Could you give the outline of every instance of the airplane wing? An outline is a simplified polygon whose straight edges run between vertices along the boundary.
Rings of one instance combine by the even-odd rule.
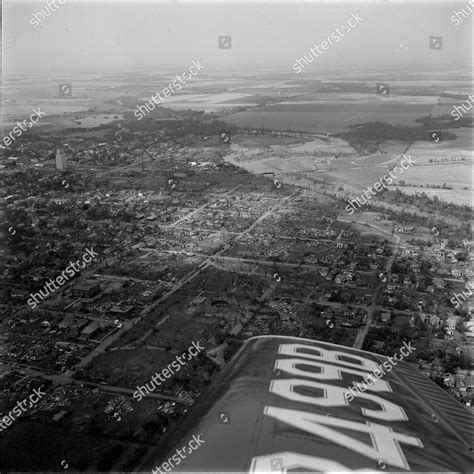
[[[469,411],[411,364],[395,359],[343,346],[300,338],[273,336],[262,336],[248,339],[182,423],[168,438],[166,442],[145,461],[140,471],[167,472],[259,472],[282,473],[290,471],[317,472],[368,472],[381,471],[404,472],[473,472],[472,434],[474,422]]]

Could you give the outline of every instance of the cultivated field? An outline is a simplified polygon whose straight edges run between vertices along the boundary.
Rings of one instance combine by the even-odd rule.
[[[383,97],[372,94],[360,94],[322,93],[314,100],[306,102],[293,102],[281,103],[255,108],[251,110],[234,114],[225,118],[229,123],[245,127],[263,127],[267,129],[282,130],[288,129],[309,132],[339,132],[348,130],[350,125],[373,121],[381,121],[390,123],[394,125],[409,125],[418,126],[415,120],[430,113],[437,101],[437,97],[430,97],[415,98],[410,96],[396,97]]]

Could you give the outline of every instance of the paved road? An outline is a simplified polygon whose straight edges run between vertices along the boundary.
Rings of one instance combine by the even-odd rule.
[[[142,251],[159,253],[172,254],[180,254],[190,256],[194,256],[209,259],[212,261],[216,261],[220,260],[223,262],[227,261],[232,262],[248,264],[254,264],[266,266],[277,266],[280,268],[303,268],[315,270],[327,270],[331,267],[321,265],[284,262],[278,262],[270,260],[256,259],[245,258],[225,256],[221,255],[222,251],[212,255],[205,254],[194,252],[167,250],[161,250],[150,248],[141,248]],[[369,275],[373,274],[374,272],[359,271],[360,274]],[[362,286],[357,288],[363,288]]]
[[[155,307],[164,302],[173,294],[183,286],[191,281],[195,278],[204,270],[213,264],[216,258],[218,258],[232,247],[233,242],[241,238],[252,230],[259,222],[279,209],[281,206],[298,192],[298,191],[282,200],[261,216],[251,225],[245,230],[241,232],[233,239],[224,245],[223,248],[211,256],[203,255],[206,259],[198,265],[198,267],[190,272],[179,280],[160,298],[152,305],[143,310],[140,317],[130,322],[124,322],[121,329],[108,338],[89,354],[80,361],[75,367],[76,370],[87,365],[91,360],[101,353],[136,323],[152,311]],[[138,342],[146,340],[155,328],[152,328],[137,341],[132,342],[136,345]],[[159,325],[163,324],[169,316],[165,316],[155,327],[159,327]],[[140,250],[149,251],[157,251],[154,249],[141,248]]]
[[[107,338],[101,343],[92,351],[86,356],[82,358],[80,362],[74,366],[75,370],[85,367],[89,362],[101,353],[108,347],[120,338],[120,336],[130,329],[134,324],[134,320],[122,322],[122,327],[117,331],[113,334]]]
[[[374,311],[377,307],[376,303],[380,294],[385,286],[383,281],[380,281],[376,291],[373,296],[372,301],[367,310],[367,320],[365,325],[360,330],[357,335],[353,345],[354,348],[361,349],[366,336],[373,320]],[[377,226],[359,221],[355,221],[358,223],[367,225],[376,229],[385,234],[386,234],[395,239],[396,244],[390,257],[387,262],[384,274],[386,281],[389,281],[391,274],[391,270],[399,249],[400,238],[396,235],[393,235],[389,232]]]
[[[130,321],[124,321],[121,328],[109,337],[107,338],[70,370],[70,377],[79,369],[86,366],[96,357],[105,351],[108,347],[114,343],[143,317],[168,298],[186,283],[194,278],[213,261],[210,257],[209,259],[198,267],[198,269],[191,272],[176,283],[173,287],[151,306],[147,306],[141,313],[140,317],[134,319]],[[214,254],[217,256],[231,247],[228,243],[221,251]],[[240,187],[239,185],[218,197],[226,196],[225,195],[234,191]],[[125,280],[130,278],[127,277],[116,277],[108,275],[102,275],[102,277],[111,277]],[[197,212],[200,208],[186,215],[185,218]],[[102,261],[95,269],[96,272],[103,263]],[[205,206],[209,205],[213,201],[209,201]],[[144,336],[147,336],[151,333],[149,332]],[[140,340],[144,340],[143,336]],[[159,323],[164,323],[164,320]],[[143,280],[133,279],[139,281]]]
[[[221,195],[216,195],[215,198],[201,205],[201,206],[187,214],[171,224],[162,226],[162,228],[173,228],[177,226],[182,222],[185,221],[204,209],[211,204],[216,200],[226,196],[240,188],[241,188],[241,185],[237,185],[237,186],[224,193]]]

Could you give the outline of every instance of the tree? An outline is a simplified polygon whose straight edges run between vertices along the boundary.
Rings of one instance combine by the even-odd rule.
[[[460,320],[456,325],[455,329],[461,334],[464,334],[466,332],[466,328],[464,324],[464,321]]]

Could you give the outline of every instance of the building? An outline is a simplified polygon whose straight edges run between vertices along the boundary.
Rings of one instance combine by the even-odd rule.
[[[94,296],[100,292],[100,283],[95,280],[90,280],[79,283],[72,288],[72,296],[86,298],[90,298]]]
[[[429,320],[430,318],[430,324],[436,327],[438,327],[440,323],[440,318],[436,315],[430,315]]]
[[[446,320],[446,329],[450,331],[454,331],[455,330],[458,323],[458,322],[462,321],[462,317],[454,315],[449,317]]]
[[[66,171],[67,168],[66,157],[61,151],[59,148],[56,151],[56,166],[57,170],[64,171]]]
[[[101,325],[99,321],[93,321],[88,325],[83,330],[82,328],[81,335],[84,337],[89,339],[93,337],[102,329]]]
[[[11,291],[10,296],[15,299],[26,300],[30,295],[28,292],[28,291],[16,288],[12,288]]]
[[[65,329],[69,327],[73,324],[74,320],[74,316],[72,315],[67,315],[64,319],[59,322],[58,325],[59,329]]]
[[[342,238],[342,230],[338,236],[337,235],[336,242],[336,247],[342,249],[347,248],[348,246],[347,242],[343,241]]]

